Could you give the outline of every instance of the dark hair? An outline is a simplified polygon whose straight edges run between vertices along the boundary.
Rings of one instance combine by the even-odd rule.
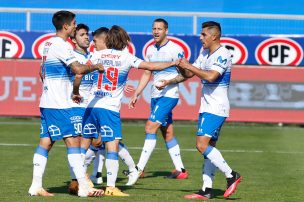
[[[89,32],[89,28],[86,24],[80,23],[81,24],[77,24],[76,29],[75,28],[76,32],[80,30],[80,29],[84,29],[88,32]]]
[[[218,23],[214,21],[209,21],[202,23],[202,28],[209,28],[207,29],[216,28],[218,30],[219,34],[220,37],[221,35],[221,27],[220,23]]]
[[[153,22],[153,24],[156,22],[162,22],[165,26],[166,29],[168,29],[168,23],[165,19],[159,18],[157,20],[156,18]]]
[[[69,11],[62,10],[60,11],[59,11],[55,13],[54,14],[52,18],[52,22],[57,31],[62,29],[64,24],[67,23],[65,24],[70,24],[75,17],[75,14]]]
[[[121,27],[116,25],[113,25],[109,31],[106,37],[106,45],[108,49],[110,49],[123,50],[126,46],[127,48],[128,44],[131,40],[129,36],[125,30]]]
[[[92,35],[93,37],[101,34],[107,34],[109,31],[110,30],[106,27],[101,27],[92,32]]]

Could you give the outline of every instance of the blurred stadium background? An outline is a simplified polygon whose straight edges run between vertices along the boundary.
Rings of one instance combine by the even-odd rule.
[[[114,23],[122,26],[131,34],[132,42],[129,48],[130,52],[141,58],[145,58],[145,48],[150,44],[152,20],[161,17],[168,20],[170,37],[182,47],[188,55],[188,59],[193,62],[198,55],[201,48],[199,37],[202,21],[213,20],[221,22],[223,33],[222,44],[232,52],[234,64],[230,89],[231,113],[228,124],[223,129],[223,135],[219,147],[227,158],[245,177],[245,182],[233,199],[245,201],[302,201],[304,172],[303,151],[303,128],[298,126],[304,124],[304,62],[303,58],[304,40],[304,0],[254,0],[245,1],[241,0],[165,0],[144,1],[136,0],[124,0],[106,1],[102,0],[78,1],[69,0],[61,1],[40,0],[23,1],[0,0],[0,163],[0,168],[5,171],[0,174],[0,197],[1,201],[27,201],[26,193],[31,177],[31,158],[36,145],[39,131],[39,121],[27,117],[39,117],[38,103],[41,92],[41,83],[38,77],[38,71],[43,42],[54,33],[51,17],[54,12],[63,9],[74,11],[77,15],[77,23],[86,23],[92,31],[101,26],[111,27]],[[191,79],[181,85],[181,100],[174,112],[175,119],[185,121],[176,124],[176,132],[186,159],[185,163],[190,170],[191,178],[186,183],[172,183],[158,177],[166,174],[158,171],[172,169],[163,159],[167,154],[160,140],[154,155],[148,168],[148,178],[133,189],[127,190],[132,196],[129,201],[183,201],[181,196],[197,189],[202,184],[199,178],[202,159],[195,153],[194,140],[195,128],[195,122],[200,102],[200,93],[201,85],[198,79]],[[121,116],[124,120],[124,136],[136,162],[138,158],[143,141],[144,122],[132,122],[136,120],[145,120],[149,113],[150,90],[149,85],[141,97],[136,110],[131,112],[126,108],[130,95],[126,95],[123,101]],[[57,152],[52,153],[46,178],[46,187],[53,186],[50,191],[57,193],[60,201],[76,200],[65,194],[67,185],[64,180],[68,180],[63,144],[58,142]],[[215,201],[224,199],[221,196],[225,184],[221,177],[216,178],[215,186],[219,186]],[[136,86],[142,72],[134,70],[129,74],[129,84]],[[121,175],[118,185],[122,186],[126,181]],[[276,127],[277,123],[289,126],[284,128]],[[62,168],[65,172],[58,172],[57,168]],[[51,178],[56,174],[58,178]]]

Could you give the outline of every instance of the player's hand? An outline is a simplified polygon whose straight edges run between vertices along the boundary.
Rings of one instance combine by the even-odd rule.
[[[184,58],[183,57],[180,61],[180,64],[179,62],[178,67],[182,68],[183,69],[187,69],[187,68],[189,64],[188,60]]]
[[[155,85],[155,87],[159,90],[161,90],[165,88],[169,83],[169,81],[167,80],[162,80],[158,81]]]
[[[173,64],[170,66],[179,66],[179,65],[181,61],[181,59],[178,59],[172,62]]]
[[[133,86],[128,84],[126,84],[124,88],[124,92],[126,93],[130,93],[134,91],[135,90]]]
[[[135,108],[135,105],[137,101],[138,97],[137,95],[133,95],[130,101],[128,107],[129,105],[129,109],[131,109]]]
[[[72,97],[73,102],[77,103],[77,105],[78,103],[79,105],[82,100],[82,96],[78,94],[78,95],[73,94]]]
[[[104,69],[103,65],[99,63],[99,64],[92,65],[92,68],[95,70],[99,71],[101,73],[105,72],[104,71]]]

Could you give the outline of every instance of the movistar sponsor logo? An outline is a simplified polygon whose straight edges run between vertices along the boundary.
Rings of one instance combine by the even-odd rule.
[[[224,59],[224,61],[220,55],[217,59],[217,62],[221,63],[225,65],[227,63],[227,59]]]

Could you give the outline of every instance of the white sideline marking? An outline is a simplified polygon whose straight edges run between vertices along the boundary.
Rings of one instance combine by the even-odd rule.
[[[271,151],[253,150],[220,150],[221,152],[234,153],[267,153],[284,154],[304,154],[304,152],[296,152],[290,151],[292,152],[280,151]],[[16,144],[4,143],[0,143],[0,146],[23,147],[35,147],[38,145],[30,144]],[[181,149],[181,151],[193,152],[197,152],[197,150],[195,149]],[[142,147],[127,147],[128,149],[133,150],[142,150]],[[155,148],[155,150],[157,150],[164,151],[168,149],[163,148]],[[67,147],[64,145],[53,145],[56,147]]]

